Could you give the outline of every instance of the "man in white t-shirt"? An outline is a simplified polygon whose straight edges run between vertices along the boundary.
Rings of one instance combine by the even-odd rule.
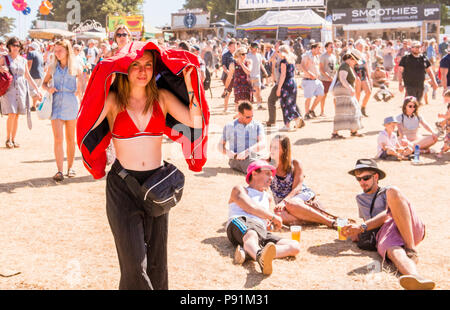
[[[248,166],[246,180],[249,185],[248,187],[239,186],[235,186],[232,190],[229,202],[229,217],[227,225],[227,235],[229,240],[236,248],[234,258],[234,263],[238,264],[242,264],[245,260],[247,254],[260,265],[263,275],[270,275],[272,272],[272,260],[275,258],[281,258],[291,256],[296,256],[300,251],[300,247],[298,242],[290,239],[284,239],[269,232],[268,227],[272,224],[279,230],[282,226],[282,219],[273,212],[274,200],[270,189],[270,185],[277,170],[267,162],[262,160],[258,160],[253,162]]]

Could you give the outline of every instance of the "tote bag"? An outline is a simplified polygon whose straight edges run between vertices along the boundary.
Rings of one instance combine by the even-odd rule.
[[[53,95],[48,92],[45,92],[42,102],[40,102],[36,110],[38,118],[42,120],[46,120],[51,118],[52,110],[52,103]]]

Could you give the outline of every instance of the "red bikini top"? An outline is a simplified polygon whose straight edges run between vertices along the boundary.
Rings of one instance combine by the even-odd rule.
[[[126,109],[123,111],[117,114],[113,127],[112,136],[117,139],[128,139],[140,137],[145,136],[162,136],[165,126],[165,118],[163,113],[158,102],[154,101],[152,115],[144,131],[140,131],[137,127]]]

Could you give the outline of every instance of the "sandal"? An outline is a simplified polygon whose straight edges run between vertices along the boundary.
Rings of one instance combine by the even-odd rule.
[[[331,139],[345,139],[345,137],[336,133],[333,133],[331,137]]]
[[[14,144],[9,140],[8,139],[5,143],[6,147],[9,148],[14,148]]]
[[[68,171],[67,176],[70,178],[72,178],[76,176],[76,173],[74,169],[72,168],[71,167]]]
[[[364,137],[364,134],[363,134],[356,132],[351,132],[351,136],[356,137]]]
[[[20,146],[17,142],[13,141],[12,140],[12,144],[14,148],[19,148]]]
[[[57,182],[62,182],[64,179],[63,173],[62,172],[58,172],[53,176],[53,180]]]

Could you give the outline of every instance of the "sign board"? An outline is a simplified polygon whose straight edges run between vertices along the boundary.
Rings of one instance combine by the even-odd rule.
[[[333,10],[333,24],[351,24],[372,23],[376,22],[383,23],[413,21],[436,20],[440,20],[440,4],[431,4],[429,5],[409,5],[401,7],[379,7],[373,8],[351,9],[339,9]]]
[[[183,11],[184,12],[172,13],[172,20],[171,29],[188,29],[205,28],[209,28],[210,24],[210,13],[201,11],[200,13],[195,11],[191,12],[187,12]]]
[[[131,16],[108,16],[107,32],[112,40],[114,33],[115,29],[119,24],[123,24],[128,27],[131,33],[133,38],[140,40],[142,36],[143,24],[143,15],[135,15]]]
[[[277,8],[281,7],[282,8],[289,8],[312,7],[321,7],[325,6],[325,0],[239,0],[239,4],[238,6],[239,10],[250,9],[260,9]]]
[[[278,40],[286,40],[288,37],[288,28],[286,27],[279,27],[278,30]]]
[[[321,41],[321,29],[319,28],[314,28],[312,29],[311,30],[311,39],[314,39],[316,43],[322,42]]]

